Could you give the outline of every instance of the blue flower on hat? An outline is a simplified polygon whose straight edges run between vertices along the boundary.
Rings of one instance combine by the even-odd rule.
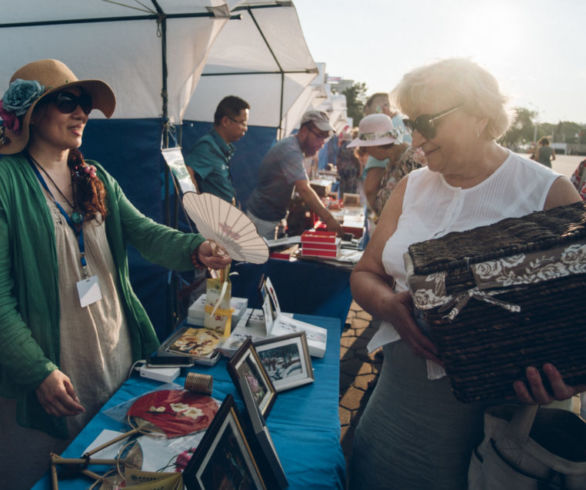
[[[29,80],[15,79],[10,85],[8,89],[4,94],[2,98],[2,107],[5,112],[11,112],[18,117],[24,115],[35,100],[39,98],[43,93],[45,89],[37,80]]]

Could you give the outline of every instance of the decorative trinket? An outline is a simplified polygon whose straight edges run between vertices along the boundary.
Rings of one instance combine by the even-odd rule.
[[[76,211],[74,211],[71,216],[71,219],[74,224],[78,224],[82,223],[83,219],[83,215],[80,213]]]

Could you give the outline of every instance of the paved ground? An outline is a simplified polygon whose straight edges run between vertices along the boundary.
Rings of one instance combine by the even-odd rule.
[[[341,424],[341,443],[347,461],[350,454],[352,443],[353,432],[375,382],[381,365],[381,357],[367,354],[366,345],[377,329],[374,325],[369,328],[372,317],[353,302],[351,306],[341,340],[340,367],[340,398],[339,413]]]

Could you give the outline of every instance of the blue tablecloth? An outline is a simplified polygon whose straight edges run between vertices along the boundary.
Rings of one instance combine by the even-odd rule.
[[[232,296],[248,298],[250,307],[260,308],[262,303],[258,290],[258,286],[263,274],[269,277],[276,291],[282,311],[339,318],[344,325],[352,299],[349,282],[350,272],[349,270],[322,263],[299,260],[293,262],[275,259],[271,259],[265,263],[260,265],[245,263],[237,263],[232,266],[232,271],[239,273],[232,277]]]
[[[329,329],[326,353],[323,359],[312,358],[315,379],[314,383],[285,392],[279,393],[267,419],[267,424],[291,489],[342,489],[345,485],[345,462],[340,443],[340,425],[338,412],[340,335],[342,323],[336,318],[296,314],[295,318]],[[103,429],[127,431],[128,427],[106,416],[103,412],[130,399],[156,389],[160,383],[133,375],[113,396],[63,453],[63,457],[79,457]],[[243,406],[226,368],[227,362],[222,358],[215,367],[195,367],[194,371],[213,375],[213,397],[222,400],[229,393],[234,396],[239,407]],[[91,484],[91,480],[80,478],[59,481],[60,490],[87,488]],[[50,489],[50,479],[46,476],[35,485],[36,490]],[[179,378],[174,382],[183,385],[184,378]]]

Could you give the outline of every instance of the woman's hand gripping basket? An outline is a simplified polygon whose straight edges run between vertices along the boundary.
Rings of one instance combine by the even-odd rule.
[[[465,402],[482,400],[499,401],[516,398],[512,385],[515,380],[525,378],[525,368],[532,365],[541,370],[544,363],[551,362],[558,368],[568,385],[586,384],[586,205],[582,202],[541,212],[536,212],[521,218],[509,218],[494,224],[411,245],[405,257],[409,285],[415,306],[428,323],[456,397]]]

